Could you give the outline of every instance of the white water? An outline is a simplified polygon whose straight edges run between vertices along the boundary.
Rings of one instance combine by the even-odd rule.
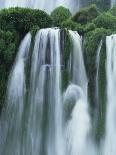
[[[28,57],[29,50],[30,46],[31,39],[31,35],[32,34],[28,33],[22,42],[20,46],[18,54],[10,76],[9,79],[8,86],[7,99],[6,104],[3,110],[0,121],[0,154],[3,155],[17,155],[21,154],[21,150],[22,142],[21,143],[22,138],[23,120],[23,116],[25,97],[26,90],[25,71],[25,62],[27,61]],[[15,150],[14,148],[15,145]]]
[[[73,3],[72,0],[5,0],[5,4],[0,0],[1,1],[0,6],[4,8],[4,7],[6,8],[19,6],[22,7],[26,7],[35,8],[39,9],[37,8],[44,10],[48,12],[50,12],[55,8],[58,6],[61,6],[62,5],[70,9],[72,13],[73,12],[74,12],[78,11],[81,6],[80,1],[81,0],[73,0]]]
[[[64,94],[63,100],[62,98],[61,83],[62,85],[61,68],[61,61],[62,53],[60,43],[60,29],[56,28],[49,28],[45,29],[41,29],[37,34],[35,39],[34,50],[29,52],[29,48],[31,43],[31,37],[30,32],[22,42],[17,58],[10,76],[10,80],[8,88],[8,94],[6,106],[3,111],[1,119],[1,125],[0,132],[2,133],[0,141],[0,154],[5,155],[36,155],[40,154],[49,155],[65,155],[63,154],[72,155],[96,155],[95,148],[91,135],[91,121],[89,113],[89,109],[87,101],[87,83],[88,83],[85,70],[82,50],[81,46],[82,42],[80,37],[77,32],[69,31],[72,42],[73,47],[71,55],[70,84]],[[65,119],[63,114],[69,116]],[[67,108],[70,111],[66,111]]]
[[[72,61],[71,62],[71,67],[72,65],[71,69],[72,79],[71,79],[73,83],[79,86],[83,89],[84,93],[85,96],[87,93],[87,86],[88,82],[85,69],[83,57],[82,45],[82,41],[81,38],[77,32],[69,31],[71,39],[72,39],[73,49],[71,57]],[[87,98],[87,96],[84,97]]]
[[[115,155],[116,153],[116,35],[111,35],[113,36],[108,36],[106,39],[107,57],[106,67],[107,75],[107,103],[106,120],[106,133],[105,138],[104,151],[104,155]]]
[[[111,0],[111,8],[116,5],[116,0]]]
[[[100,59],[100,55],[102,44],[102,40],[101,40],[98,46],[96,58],[96,68],[97,72],[96,77],[96,102],[98,108],[99,106],[99,69]],[[97,117],[98,117],[98,116],[97,115]]]
[[[72,66],[70,71],[72,76],[71,83],[73,83],[69,85],[64,95],[64,106],[67,113],[68,110],[68,114],[69,116],[65,119],[68,119],[66,125],[66,152],[67,150],[66,154],[71,155],[91,155],[96,154],[94,146],[94,144],[92,144],[91,133],[91,121],[89,113],[88,105],[87,100],[87,83],[88,83],[86,75],[84,63],[83,59],[83,55],[81,46],[82,42],[80,37],[77,32],[74,32],[70,31],[70,34],[72,41],[73,46],[71,66]]]

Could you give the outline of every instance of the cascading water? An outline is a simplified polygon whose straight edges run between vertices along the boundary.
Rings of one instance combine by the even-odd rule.
[[[111,35],[106,38],[107,57],[106,69],[107,73],[107,103],[106,120],[106,130],[104,151],[104,155],[115,155],[116,153],[116,117],[116,98],[116,35]]]
[[[96,105],[99,106],[99,69],[100,59],[100,55],[102,44],[102,40],[101,40],[98,47],[97,51],[96,60],[96,71],[97,69],[96,78]]]
[[[41,29],[37,34],[35,39],[35,43],[33,52],[31,52],[31,37],[30,33],[26,35],[25,39],[22,42],[17,58],[10,76],[8,88],[8,95],[6,105],[3,110],[1,119],[0,124],[0,132],[2,133],[0,141],[0,154],[5,155],[36,155],[40,154],[49,155],[63,155],[67,153],[69,155],[85,155],[83,154],[91,155],[95,154],[93,145],[91,139],[90,130],[91,132],[91,123],[89,114],[88,110],[87,97],[87,79],[84,65],[82,49],[81,48],[81,39],[77,32],[69,31],[73,46],[73,50],[71,56],[71,64],[70,62],[71,69],[70,71],[71,83],[64,94],[64,96],[62,99],[61,86],[62,81],[61,70],[62,66],[61,62],[63,53],[60,43],[61,38],[60,37],[60,29],[56,28],[50,28],[46,29]],[[70,111],[66,111],[65,108],[71,106]],[[68,117],[64,119],[64,113],[67,113]]]
[[[94,145],[92,144],[90,132],[91,130],[91,123],[88,109],[87,96],[87,85],[88,83],[85,70],[83,59],[83,55],[81,46],[82,42],[80,37],[77,32],[69,31],[73,46],[73,51],[71,57],[71,71],[70,71],[72,76],[71,77],[71,83],[73,83],[69,85],[64,95],[64,106],[67,113],[68,110],[68,115],[66,126],[66,144],[67,152],[65,152],[69,155],[85,155],[83,154],[90,155],[95,155]]]
[[[73,0],[73,4],[71,0],[54,0],[56,1],[52,0],[5,0],[5,4],[1,3],[1,7],[7,7],[5,8],[12,7],[17,7],[15,6],[26,7],[35,8],[39,9],[37,8],[44,10],[48,12],[50,12],[56,7],[62,5],[69,8],[72,12],[78,11],[81,5],[80,0]]]
[[[116,0],[111,0],[111,8],[116,5]]]
[[[7,99],[6,103],[7,102],[4,108],[1,116],[0,125],[0,133],[0,154],[3,155],[20,155],[21,153],[22,142],[22,138],[23,130],[22,132],[23,126],[23,118],[24,106],[26,89],[25,68],[25,64],[28,58],[29,51],[31,40],[31,35],[30,33],[26,35],[26,36],[22,42],[14,65],[10,76],[9,79],[8,86]],[[15,150],[14,148],[15,145]]]

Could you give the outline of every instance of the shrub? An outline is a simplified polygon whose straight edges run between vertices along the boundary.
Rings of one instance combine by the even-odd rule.
[[[90,22],[99,15],[99,12],[96,6],[97,5],[90,5],[90,6],[81,10],[75,14],[72,18],[72,20],[78,23],[83,24],[88,24],[86,23]]]
[[[64,20],[68,19],[71,15],[70,11],[69,10],[69,9],[62,7],[64,6],[59,6],[61,7],[58,7],[54,10],[53,11],[51,14],[51,17],[53,21],[53,25],[56,26],[61,26],[61,24]]]
[[[93,23],[88,23],[85,27],[85,32],[87,32],[92,31],[96,29],[96,25]]]
[[[61,26],[61,27],[69,29],[74,31],[78,31],[79,34],[82,35],[84,34],[84,29],[83,25],[79,24],[78,24],[70,19],[69,19],[65,21],[64,21]]]
[[[0,11],[0,28],[3,30],[11,30],[9,31],[15,30],[22,36],[24,36],[28,31],[32,29],[32,27],[36,25],[41,28],[43,28],[50,27],[52,24],[52,20],[50,16],[46,13],[44,11],[38,10],[34,10],[27,8],[11,8],[9,9],[4,9]]]
[[[105,114],[106,108],[105,110],[106,100],[106,72],[105,68],[106,54],[106,36],[112,34],[112,31],[107,29],[102,28],[98,28],[93,31],[88,32],[85,37],[84,51],[85,53],[85,61],[88,77],[89,81],[88,84],[88,88],[89,98],[92,109],[92,115],[94,115],[95,117],[94,109],[96,110],[97,107],[98,120],[95,131],[96,135],[96,138],[99,142],[100,138],[100,134],[101,135],[103,136],[104,130],[104,126],[103,122],[105,122]],[[99,101],[100,102],[96,103],[96,93],[95,95],[96,89],[96,75],[97,71],[96,64],[96,59],[97,51],[99,44],[101,40],[101,38],[103,42],[102,47],[100,53],[99,73]]]
[[[107,13],[103,13],[100,15],[95,19],[93,21],[96,26],[96,27],[101,28],[102,27],[106,29],[116,30],[116,17],[111,14],[110,12],[105,12]]]
[[[4,102],[4,98],[6,90],[7,81],[10,69],[13,63],[15,55],[16,55],[17,48],[19,40],[19,38],[15,32],[5,31],[0,30],[0,108]]]

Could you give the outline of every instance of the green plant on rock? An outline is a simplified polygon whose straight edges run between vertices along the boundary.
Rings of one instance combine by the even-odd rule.
[[[57,7],[55,10],[52,11],[51,16],[51,17],[53,21],[53,25],[57,27],[61,26],[61,24],[64,20],[68,19],[71,15],[70,10],[62,6]]]
[[[97,5],[90,5],[90,6],[81,10],[75,14],[72,18],[72,20],[83,25],[86,24],[90,22],[99,15],[99,12],[97,7],[95,6]]]
[[[85,27],[85,29],[84,29],[87,34],[89,31],[92,31],[96,29],[96,25],[93,23],[88,23]]]
[[[64,28],[66,28],[70,30],[77,31],[79,31],[77,32],[81,35],[83,35],[85,31],[84,28],[84,26],[75,22],[70,19],[67,20],[63,22],[62,23],[61,27]]]
[[[88,80],[89,80],[88,84],[88,88],[89,98],[92,110],[92,115],[95,116],[94,110],[96,106],[97,107],[98,117],[97,115],[98,119],[97,123],[95,134],[96,132],[96,140],[99,141],[100,139],[100,135],[104,136],[103,135],[104,131],[104,124],[105,120],[106,102],[106,72],[105,68],[106,54],[106,43],[105,45],[106,36],[111,34],[114,33],[110,30],[102,28],[97,28],[93,31],[88,32],[85,36],[85,45],[84,43],[85,60],[86,68],[88,76]],[[103,42],[102,47],[100,53],[99,73],[99,103],[96,103],[96,93],[95,95],[96,89],[96,84],[95,86],[96,80],[96,74],[97,70],[96,65],[96,59],[98,46],[101,40],[101,38]],[[95,105],[98,104],[100,105]]]
[[[3,30],[9,30],[11,31],[16,30],[20,35],[24,37],[24,36],[28,31],[32,29],[32,27],[36,25],[41,28],[42,28],[50,27],[52,24],[52,20],[50,16],[46,13],[44,11],[38,10],[35,9],[35,10],[27,8],[10,8],[8,9],[4,9],[0,11],[0,28]]]
[[[1,108],[4,102],[7,83],[9,72],[13,63],[15,55],[16,55],[17,48],[19,41],[19,37],[15,32],[5,31],[0,30],[0,108]]]
[[[31,30],[30,30],[33,37],[34,38],[36,34],[40,29],[36,24],[35,26],[33,26]]]
[[[110,29],[115,31],[116,29],[116,17],[114,16],[109,12],[105,12],[105,13],[100,14],[98,17],[93,20],[93,21],[96,26],[96,27],[101,28]]]

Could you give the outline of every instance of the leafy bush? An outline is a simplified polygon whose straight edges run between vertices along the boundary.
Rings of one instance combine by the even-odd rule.
[[[5,31],[0,30],[0,108],[4,102],[4,98],[6,90],[7,81],[9,73],[9,71],[13,63],[15,55],[16,55],[16,51],[18,44],[19,40],[19,36],[17,36],[17,34],[15,32]]]
[[[64,21],[61,26],[61,27],[69,29],[75,31],[79,31],[77,32],[81,35],[83,35],[84,31],[84,27],[80,24],[78,24],[70,19],[69,19],[65,21]]]
[[[75,14],[72,18],[72,20],[78,23],[83,24],[88,24],[86,23],[90,22],[99,15],[99,12],[96,6],[97,5],[90,5],[90,6],[81,10]]]
[[[85,37],[84,51],[85,53],[85,62],[88,76],[89,82],[88,81],[89,99],[91,104],[92,110],[92,115],[95,115],[94,110],[95,109],[97,108],[98,112],[98,121],[96,127],[96,138],[99,142],[101,134],[103,137],[104,130],[104,126],[103,122],[105,122],[105,114],[106,108],[105,110],[106,98],[106,71],[105,67],[106,55],[106,36],[111,34],[114,33],[110,30],[102,28],[98,28],[93,31],[88,32]],[[102,39],[103,42],[102,47],[100,53],[99,73],[99,103],[96,103],[96,93],[95,95],[96,89],[96,85],[95,87],[96,81],[96,72],[97,74],[96,61],[97,51],[99,44]],[[98,104],[100,105],[97,105]]]
[[[114,16],[109,12],[105,12],[105,13],[100,14],[97,18],[92,21],[95,23],[96,27],[100,28],[101,27],[105,28],[106,29],[116,30],[116,17]]]
[[[88,23],[85,27],[85,32],[87,32],[92,31],[96,29],[96,25],[93,23]]]
[[[68,19],[71,15],[70,11],[69,10],[69,9],[62,7],[64,6],[59,6],[61,7],[58,7],[54,10],[53,11],[51,14],[51,17],[53,21],[53,25],[56,26],[61,26],[61,24],[64,20]]]
[[[33,26],[37,25],[38,27],[43,28],[50,27],[52,23],[52,19],[51,18],[48,14],[43,11],[39,10],[34,10],[27,8],[12,8],[8,9],[4,9],[0,11],[0,28],[3,30],[15,30],[22,36],[23,34],[23,36],[30,30],[31,30]]]

